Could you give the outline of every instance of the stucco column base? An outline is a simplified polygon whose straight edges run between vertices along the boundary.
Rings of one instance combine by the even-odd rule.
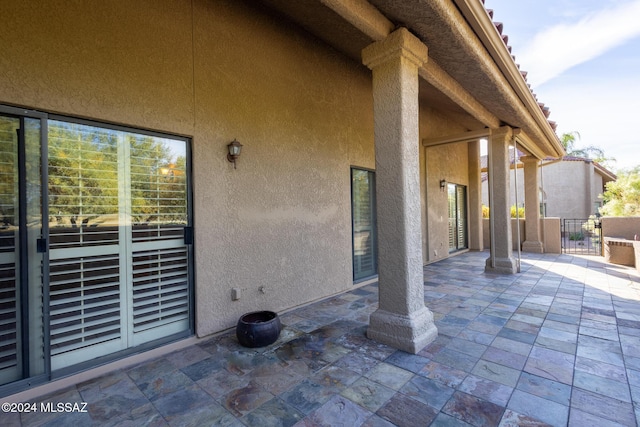
[[[493,267],[491,257],[486,259],[485,272],[491,273],[508,274],[515,274],[517,271],[517,263],[515,257],[501,258],[495,258],[495,263]]]
[[[404,351],[409,353],[416,354],[425,347],[436,339],[438,332],[433,319],[433,315],[430,310],[426,308],[416,311],[407,316],[379,309],[370,316],[369,326],[367,330],[367,337],[376,341]]]
[[[536,241],[525,241],[522,245],[522,250],[523,252],[534,253],[544,253],[544,247],[542,242]]]

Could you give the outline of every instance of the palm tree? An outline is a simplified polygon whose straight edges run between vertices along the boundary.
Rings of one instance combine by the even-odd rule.
[[[561,134],[560,140],[568,156],[582,157],[591,159],[601,164],[610,161],[615,161],[615,159],[611,157],[606,157],[603,149],[596,146],[590,146],[579,148],[576,147],[576,143],[580,138],[580,134],[576,131]]]

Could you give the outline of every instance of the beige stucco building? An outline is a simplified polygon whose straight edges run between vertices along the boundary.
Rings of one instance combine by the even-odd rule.
[[[585,158],[566,156],[560,161],[543,162],[540,170],[542,175],[543,205],[547,216],[551,216],[563,218],[586,218],[599,212],[599,208],[603,205],[602,195],[606,189],[606,183],[616,180],[616,175],[598,163]]]
[[[540,209],[543,216],[567,219],[584,219],[596,214],[603,203],[602,195],[606,189],[606,183],[616,180],[616,175],[592,159],[572,156],[565,156],[560,159],[542,161],[538,170],[540,186]],[[524,206],[524,182],[525,184],[523,165],[519,162],[516,173],[512,167],[512,175],[510,196],[513,205]],[[488,185],[485,179],[482,188],[482,199],[484,205],[488,205]]]
[[[190,335],[201,337],[231,328],[242,313],[257,310],[283,311],[342,292],[369,280],[379,280],[380,308],[371,316],[369,337],[414,353],[437,336],[432,314],[424,305],[422,266],[461,250],[482,250],[480,156],[479,139],[489,139],[492,242],[487,269],[509,273],[515,272],[510,233],[508,146],[515,141],[530,157],[525,194],[537,207],[537,160],[564,154],[554,131],[480,0],[331,0],[293,1],[177,0],[83,2],[26,0],[0,3],[0,15],[8,17],[0,28],[0,128],[2,137],[3,291],[9,303],[0,340],[5,355],[0,370],[0,388],[5,395]],[[236,139],[244,146],[234,165],[227,159],[227,145]],[[530,244],[541,247],[537,221],[531,221]]]

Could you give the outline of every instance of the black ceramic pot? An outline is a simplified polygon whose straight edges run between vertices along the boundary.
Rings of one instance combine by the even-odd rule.
[[[281,324],[277,313],[269,311],[257,311],[242,315],[238,321],[236,329],[236,335],[240,344],[243,346],[253,348],[266,346],[272,344],[278,339],[281,329]]]

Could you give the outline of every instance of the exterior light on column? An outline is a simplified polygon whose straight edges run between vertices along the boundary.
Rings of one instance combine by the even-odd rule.
[[[447,183],[445,179],[441,179],[440,182],[440,189],[443,190],[447,187],[446,186]]]
[[[234,165],[234,169],[236,169],[236,161],[240,154],[243,145],[241,144],[234,138],[232,142],[227,145],[228,149],[227,159],[228,161],[233,163]]]

